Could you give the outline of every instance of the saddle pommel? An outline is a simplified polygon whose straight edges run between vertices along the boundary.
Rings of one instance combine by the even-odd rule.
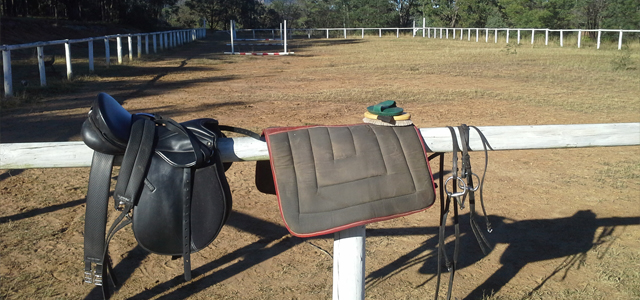
[[[94,102],[86,120],[82,126],[81,132],[83,140],[87,146],[98,152],[115,155],[124,153],[129,137],[132,119],[132,115],[125,109],[113,98],[105,93],[100,93]]]

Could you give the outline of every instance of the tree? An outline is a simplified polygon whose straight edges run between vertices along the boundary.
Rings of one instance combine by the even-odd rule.
[[[636,0],[610,0],[610,4],[605,8],[604,15],[598,28],[636,29],[640,29],[640,1]]]
[[[424,10],[423,13],[427,16],[430,21],[430,25],[434,26],[449,27],[457,27],[460,21],[459,6],[457,5],[457,1],[451,0],[426,0],[422,5]]]

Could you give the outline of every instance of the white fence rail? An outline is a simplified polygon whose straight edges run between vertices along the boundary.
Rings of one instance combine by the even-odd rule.
[[[206,34],[206,28],[197,28],[195,29],[187,29],[157,32],[132,34],[121,34],[70,40],[61,40],[12,45],[4,45],[0,46],[2,53],[3,60],[4,92],[5,97],[13,97],[13,83],[11,63],[11,51],[15,50],[33,48],[37,49],[38,66],[41,86],[46,86],[45,56],[44,51],[44,46],[60,45],[64,45],[65,50],[66,72],[67,79],[73,78],[72,61],[71,44],[76,43],[88,43],[88,63],[90,72],[94,72],[94,56],[93,45],[94,41],[104,41],[105,53],[105,64],[108,68],[110,64],[110,42],[115,38],[118,64],[123,64],[123,44],[122,39],[126,38],[128,45],[127,58],[132,62],[134,54],[133,39],[135,36],[137,43],[137,57],[142,57],[142,39],[144,38],[144,46],[145,54],[149,54],[151,45],[153,53],[166,49],[173,48],[198,39],[204,38]],[[151,36],[152,43],[149,42]]]
[[[483,126],[479,128],[485,135],[491,146],[495,150],[512,150],[535,149],[567,148],[640,145],[640,123],[614,123],[609,124],[549,125],[521,126]],[[65,167],[90,167],[93,151],[81,142],[49,142],[47,143],[28,143],[0,144],[0,169],[54,168]],[[222,160],[228,162],[269,160],[266,143],[247,137],[225,138],[220,140],[219,145]],[[429,152],[452,152],[452,146],[451,134],[447,128],[420,128]],[[470,143],[471,150],[482,150],[482,144],[476,132],[471,130]]]
[[[597,32],[597,49],[600,49],[602,37],[603,33],[615,33],[618,37],[618,50],[622,50],[623,33],[640,33],[640,30],[610,29],[560,29],[538,28],[460,28],[438,27],[415,27],[414,21],[414,27],[372,28],[359,27],[353,28],[321,28],[299,29],[288,29],[289,32],[298,31],[302,31],[310,38],[315,31],[324,31],[328,40],[332,31],[343,32],[342,36],[346,39],[349,32],[357,32],[361,34],[361,38],[365,38],[365,32],[373,31],[378,33],[378,37],[382,37],[383,32],[394,32],[398,39],[401,32],[411,32],[414,38],[420,30],[423,36],[421,37],[447,39],[456,39],[456,35],[462,41],[466,35],[467,40],[472,41],[472,35],[476,42],[480,41],[483,34],[485,42],[488,43],[492,34],[494,43],[498,43],[498,35],[504,32],[507,44],[512,34],[515,34],[517,38],[517,43],[521,44],[521,32],[531,32],[531,45],[535,40],[535,33],[545,34],[545,45],[548,45],[550,33],[559,35],[560,46],[564,48],[564,43],[565,39],[564,34],[568,32],[576,32],[578,37],[577,40],[577,47],[581,48],[583,35],[587,32]],[[255,31],[267,30],[274,32],[274,29],[242,29],[245,31],[252,31],[255,36]]]

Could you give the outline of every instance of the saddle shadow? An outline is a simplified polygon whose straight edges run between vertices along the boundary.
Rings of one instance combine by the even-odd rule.
[[[287,229],[279,225],[241,213],[233,211],[230,216],[226,225],[234,227],[238,229],[259,236],[259,240],[236,250],[202,266],[192,270],[193,279],[185,284],[182,274],[177,276],[154,287],[131,297],[130,299],[148,299],[152,298],[163,299],[173,299],[186,298],[225,280],[250,268],[282,253],[303,242],[303,239],[295,237],[285,237],[288,233]],[[140,248],[144,255],[130,253],[113,269],[119,281],[119,287],[129,278],[135,269],[139,267],[141,262],[148,254],[138,246],[134,250]],[[100,289],[96,287],[85,299],[102,298]],[[166,294],[163,294],[179,285],[184,285]],[[232,265],[219,269],[220,267],[235,261]],[[210,272],[214,272],[205,276],[201,275]],[[273,241],[279,241],[273,245]]]

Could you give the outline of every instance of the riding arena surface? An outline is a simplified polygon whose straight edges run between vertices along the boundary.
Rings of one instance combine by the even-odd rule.
[[[132,112],[152,112],[181,121],[197,118],[214,118],[225,124],[257,131],[274,126],[360,124],[366,107],[391,98],[410,113],[417,127],[457,126],[462,123],[479,126],[640,122],[640,60],[636,47],[630,57],[631,69],[612,71],[610,62],[621,54],[615,50],[577,49],[521,45],[515,54],[502,44],[403,37],[289,40],[289,48],[297,54],[280,57],[225,56],[229,34],[209,33],[207,38],[107,70],[97,63],[96,74],[81,80],[77,89],[11,108],[1,109],[1,143],[69,141],[80,141],[80,126],[98,92],[109,93]],[[640,291],[640,146],[628,147],[504,151],[490,152],[484,194],[493,232],[486,237],[495,247],[483,257],[469,226],[468,209],[461,211],[461,251],[452,294],[461,299],[639,299]],[[182,260],[148,253],[138,246],[129,227],[116,235],[109,246],[116,276],[122,285],[112,299],[331,299],[333,235],[305,239],[291,236],[283,225],[275,196],[262,194],[254,186],[255,162],[237,162],[226,173],[233,195],[233,213],[215,241],[207,248],[192,255],[193,280],[184,283]],[[0,170],[0,299],[100,299],[99,289],[82,282],[84,213],[89,168]],[[424,212],[367,225],[366,254],[366,299],[430,299],[434,295],[439,204]],[[471,153],[476,174],[482,172],[483,153]],[[452,253],[453,239],[447,239],[447,248]],[[438,162],[432,162],[432,170],[438,170]]]

